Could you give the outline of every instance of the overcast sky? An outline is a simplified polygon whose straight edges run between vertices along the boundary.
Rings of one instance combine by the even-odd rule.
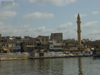
[[[2,35],[3,36],[30,36],[35,38],[36,37],[39,35],[46,36],[50,36],[52,32],[53,33],[63,33],[63,39],[66,39],[73,38],[77,40],[77,25],[76,20],[77,22],[77,17],[78,13],[80,14],[81,18],[81,26],[82,34],[81,32],[82,38],[82,39],[99,40],[100,38],[100,0],[0,0],[0,32]]]

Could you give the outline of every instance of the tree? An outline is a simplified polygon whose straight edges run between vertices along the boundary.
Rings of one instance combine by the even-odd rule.
[[[0,53],[1,53],[3,49],[1,45],[0,48]]]
[[[82,48],[78,47],[78,51],[79,50]]]
[[[28,52],[27,48],[26,50],[25,48],[24,52]]]
[[[99,45],[95,45],[96,48],[99,49],[100,49],[100,46]]]

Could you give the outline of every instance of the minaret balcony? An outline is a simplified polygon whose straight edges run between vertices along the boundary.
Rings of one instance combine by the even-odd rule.
[[[82,31],[80,30],[77,31],[78,33]]]

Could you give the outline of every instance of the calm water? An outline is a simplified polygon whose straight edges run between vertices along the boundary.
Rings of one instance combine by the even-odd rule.
[[[100,75],[100,58],[93,59],[93,57],[84,57],[80,58],[74,57],[76,58],[58,58],[46,59],[42,59],[26,60],[20,60],[4,61],[0,61],[0,73],[2,73],[2,75]]]

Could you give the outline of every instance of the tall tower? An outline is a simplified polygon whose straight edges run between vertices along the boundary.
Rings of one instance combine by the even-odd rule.
[[[81,26],[80,15],[78,13],[77,20],[77,27],[78,39],[78,45],[81,45]]]

